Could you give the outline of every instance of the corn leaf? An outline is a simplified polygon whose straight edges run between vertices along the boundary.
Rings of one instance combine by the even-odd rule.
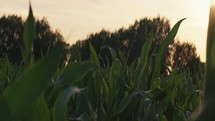
[[[165,52],[167,49],[169,45],[174,39],[177,33],[181,23],[182,23],[183,20],[186,20],[184,19],[182,19],[176,23],[170,32],[162,43],[160,47],[159,48],[157,56],[156,55],[155,65],[152,72],[151,78],[148,83],[148,87],[150,87],[152,82],[153,81],[155,77],[159,75],[161,66],[162,64],[162,60],[164,56]]]
[[[28,114],[28,118],[24,120],[27,121],[50,121],[49,112],[48,107],[43,96],[41,96],[37,102],[35,104],[32,111],[31,111],[29,116]]]
[[[152,89],[145,92],[150,98],[156,100],[160,100],[166,97],[167,95],[167,93],[161,89],[159,88],[154,88],[156,89]]]
[[[140,92],[138,91],[133,91],[132,93],[122,100],[122,101],[119,106],[119,113],[122,113],[128,106],[134,97],[140,94]]]
[[[1,106],[0,111],[0,120],[3,121],[12,121],[10,113],[7,102],[6,101],[3,97],[2,93],[0,96],[0,108]]]
[[[31,62],[32,54],[31,56],[32,52],[33,42],[35,30],[35,22],[32,9],[30,4],[28,19],[27,17],[27,19],[24,25],[24,48],[22,48],[22,56],[24,60],[25,64],[29,65]]]
[[[70,87],[66,89],[60,94],[56,100],[54,110],[55,121],[65,121],[69,120],[66,118],[68,117],[67,114],[67,105],[71,97],[72,96],[80,91],[79,88],[75,87],[71,86],[73,87]]]
[[[90,56],[90,61],[94,62],[95,63],[98,65],[100,65],[99,60],[99,59],[95,50],[90,42],[89,42]]]
[[[150,36],[146,41],[141,51],[141,55],[139,59],[138,64],[135,70],[135,72],[136,72],[134,77],[136,81],[136,85],[140,86],[137,88],[140,88],[144,86],[144,84],[137,84],[141,82],[141,83],[145,83],[142,81],[145,69],[147,62],[148,57],[152,42],[153,37],[151,34]]]
[[[62,73],[58,80],[57,79],[56,84],[72,84],[76,83],[79,80],[85,75],[89,72],[94,70],[98,69],[98,66],[96,64],[88,62],[82,63],[84,62],[76,62],[78,63],[71,62],[70,64],[66,66],[64,71]]]
[[[206,90],[205,98],[213,98],[213,100],[215,100],[214,95],[215,87],[214,89],[215,83],[214,79],[215,77],[215,5],[212,5],[211,8],[209,20],[208,32],[207,43],[207,50],[206,65],[207,69],[206,80],[206,85],[205,92]]]
[[[81,114],[76,120],[81,121],[90,121],[90,117],[85,113]]]
[[[14,84],[9,87],[5,89],[2,99],[3,100],[7,103],[8,109],[10,112],[8,118],[11,116],[12,120],[21,121],[25,118],[27,114],[31,111],[34,106],[33,104],[40,98],[46,88],[57,68],[59,64],[62,50],[60,47],[57,47],[46,57],[42,60],[36,64],[28,68]],[[1,107],[0,112],[0,113],[4,112],[4,111]]]

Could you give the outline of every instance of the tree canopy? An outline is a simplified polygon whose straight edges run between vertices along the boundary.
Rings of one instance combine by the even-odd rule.
[[[8,16],[2,16],[0,19],[0,58],[7,56],[12,63],[20,63],[22,59],[21,52],[21,48],[23,45],[23,36],[24,22],[21,17],[14,15],[10,15]],[[47,20],[45,18],[41,20],[36,20],[35,27],[35,34],[33,42],[34,43],[33,52],[34,59],[37,60],[48,53],[49,48],[51,48],[56,44],[60,44],[63,46],[64,50],[64,55],[63,60],[66,60],[69,48],[69,44],[65,43],[63,37],[59,31],[53,31],[50,26]]]
[[[158,48],[161,43],[166,37],[170,31],[171,27],[169,22],[166,18],[162,18],[158,16],[158,17],[150,19],[148,18],[144,18],[134,22],[135,23],[126,28],[121,28],[114,32],[110,32],[104,29],[97,33],[91,34],[85,40],[77,41],[72,47],[72,52],[82,60],[88,59],[90,55],[89,50],[89,41],[94,48],[96,52],[101,58],[100,60],[102,65],[108,63],[106,62],[111,62],[110,54],[108,50],[104,48],[104,45],[107,45],[112,48],[120,51],[124,53],[127,59],[127,63],[130,64],[139,58],[141,50],[145,42],[149,37],[151,33],[153,36],[153,41],[150,52],[150,56],[153,62],[153,57],[157,55]],[[189,71],[193,71],[192,73],[196,72],[198,66],[203,64],[200,62],[200,58],[197,54],[195,46],[191,43],[180,43],[178,40],[169,46],[164,58],[163,62],[164,66],[163,65],[161,74],[167,73],[168,68],[177,68],[177,70],[185,69],[189,69]],[[195,72],[193,68],[197,68]]]
[[[76,60],[87,60],[90,55],[89,47],[89,43],[91,43],[100,59],[100,63],[104,66],[111,63],[112,59],[109,50],[106,46],[110,47],[116,50],[118,55],[123,52],[127,63],[127,64],[131,64],[139,58],[142,48],[145,42],[152,33],[153,37],[153,40],[150,53],[151,60],[153,64],[153,59],[156,55],[160,44],[168,34],[171,28],[170,25],[169,20],[158,16],[158,17],[150,19],[148,18],[144,18],[137,20],[131,25],[127,28],[121,28],[114,32],[110,32],[104,29],[97,33],[91,34],[84,40],[80,40],[75,43],[71,47],[65,42],[63,37],[59,31],[53,31],[50,26],[46,19],[36,20],[35,28],[35,32],[33,52],[34,59],[37,60],[42,56],[47,54],[50,48],[57,44],[61,44],[64,48],[64,56],[62,60],[65,61],[71,53],[72,57],[75,57]],[[0,19],[0,58],[7,56],[12,63],[20,63],[22,59],[21,54],[21,49],[19,48],[23,46],[23,29],[24,23],[21,17],[14,15],[7,16],[2,16]],[[180,43],[178,40],[169,46],[168,50],[165,55],[163,62],[162,72],[160,72],[164,74],[168,72],[168,68],[174,68],[178,71],[182,71],[184,69],[188,69],[191,73],[195,74],[199,69],[199,67],[203,68],[200,61],[200,57],[197,55],[195,46],[190,43]]]

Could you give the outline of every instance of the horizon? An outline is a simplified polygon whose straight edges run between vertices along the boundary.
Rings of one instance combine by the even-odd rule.
[[[171,27],[179,20],[183,18],[188,18],[182,23],[176,38],[182,42],[189,42],[194,43],[197,49],[197,54],[201,56],[201,61],[205,62],[206,40],[208,22],[209,10],[209,5],[210,1],[202,0],[192,0],[188,1],[184,0],[179,1],[173,0],[160,0],[154,1],[144,0],[146,1],[136,0],[94,0],[90,1],[84,0],[74,1],[64,0],[60,1],[54,0],[51,3],[47,0],[32,0],[31,3],[34,12],[34,16],[40,19],[46,17],[52,29],[55,30],[55,29],[59,30],[64,37],[66,41],[71,44],[78,40],[82,40],[92,33],[96,33],[104,29],[112,32],[122,27],[126,28],[130,25],[132,25],[135,21],[145,17],[149,18],[153,18],[158,16],[167,18],[170,21]],[[14,1],[10,0],[2,0],[0,3],[0,16],[14,14],[27,18],[26,17],[28,13],[29,1],[27,0]]]

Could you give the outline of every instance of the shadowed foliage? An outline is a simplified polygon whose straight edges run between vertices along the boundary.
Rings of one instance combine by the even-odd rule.
[[[53,38],[51,42],[54,46],[49,46],[51,50],[45,48],[44,53],[40,50],[42,57],[38,56],[38,61],[31,62],[32,51],[31,47],[36,43],[32,43],[32,38],[36,40],[37,36],[42,38],[42,34],[34,35],[34,31],[41,33],[45,36],[49,29],[41,29],[35,28],[33,13],[30,5],[29,15],[24,26],[24,36],[22,52],[22,56],[26,66],[20,65],[23,69],[11,64],[7,57],[0,60],[0,76],[0,120],[3,121],[92,121],[184,121],[188,119],[190,115],[202,101],[201,96],[202,88],[196,88],[193,82],[193,76],[188,70],[182,71],[177,69],[177,67],[190,65],[181,60],[179,61],[173,61],[176,59],[188,56],[196,56],[195,52],[195,48],[185,45],[176,42],[176,48],[173,42],[181,24],[184,19],[178,21],[164,38],[160,40],[160,44],[154,45],[158,41],[155,34],[157,29],[153,29],[144,35],[145,39],[139,53],[140,55],[131,56],[131,52],[138,52],[135,47],[141,43],[134,43],[139,41],[131,38],[137,36],[131,26],[131,35],[127,35],[131,40],[125,38],[120,40],[121,34],[127,37],[126,29],[120,30],[122,34],[113,33],[103,30],[99,33],[88,37],[92,39],[88,41],[80,41],[75,45],[72,46],[72,57],[65,66],[59,67],[61,56],[68,55],[63,52],[66,48]],[[162,75],[161,68],[165,59],[166,51],[171,57],[169,61],[175,67],[170,69],[169,74]],[[181,54],[175,54],[179,49]],[[8,85],[3,81],[10,81]],[[83,59],[83,54],[86,54],[86,58]],[[211,61],[212,66],[214,67],[214,61]],[[52,38],[47,35],[45,39]],[[173,48],[168,51],[168,46]],[[40,44],[46,40],[41,40]],[[35,53],[37,48],[33,48]],[[183,56],[183,51],[187,54]],[[20,72],[20,74],[10,74]],[[153,21],[158,20],[162,19],[153,19]],[[211,90],[210,94],[215,91]],[[13,67],[17,67],[16,71]],[[197,77],[196,81],[200,81]],[[192,58],[185,61],[192,60]],[[187,50],[188,47],[191,51]],[[47,25],[45,28],[49,28]]]
[[[71,47],[72,56],[77,59],[73,60],[86,60],[90,57],[89,48],[89,41],[95,49],[95,51],[100,58],[100,64],[104,66],[105,65],[110,65],[112,62],[111,56],[108,50],[105,46],[109,46],[115,50],[117,55],[122,55],[125,57],[125,61],[129,65],[138,60],[142,48],[150,34],[154,35],[153,36],[152,41],[152,45],[150,49],[150,55],[152,60],[150,61],[154,62],[155,57],[158,52],[158,48],[161,43],[168,34],[170,30],[170,25],[168,20],[164,18],[158,17],[153,19],[145,18],[138,20],[140,21],[135,21],[135,23],[127,28],[121,28],[117,31],[113,32],[110,32],[104,29],[97,33],[89,35],[89,37],[84,40],[78,41],[73,45]],[[197,73],[200,69],[201,73],[204,71],[204,64],[200,62],[200,58],[197,54],[195,46],[191,43],[181,43],[178,41],[176,42],[172,42],[168,47],[168,51],[166,51],[164,56],[162,65],[161,72],[164,75],[168,74],[171,69],[175,68],[182,73],[183,70],[187,70],[193,74]]]
[[[8,16],[2,16],[0,19],[0,58],[2,58],[6,56],[8,57],[10,62],[15,63],[20,63],[22,59],[21,52],[21,47],[23,47],[23,41],[24,23],[21,17],[19,17],[15,15],[10,15]],[[53,31],[50,26],[47,20],[45,19],[41,19],[43,20],[37,20],[35,23],[35,32],[33,41],[34,45],[33,50],[33,56],[35,60],[38,60],[42,56],[46,55],[50,48],[57,44],[61,44],[62,45],[64,49],[64,53],[65,57],[62,58],[62,62],[66,61],[69,53],[68,54],[69,46],[70,45],[65,42],[63,37],[59,31]]]

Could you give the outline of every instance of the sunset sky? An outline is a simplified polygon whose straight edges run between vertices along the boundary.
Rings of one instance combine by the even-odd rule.
[[[205,62],[205,57],[206,37],[208,20],[209,10],[209,0],[31,0],[33,11],[35,17],[40,18],[46,17],[50,24],[53,29],[57,29],[61,31],[65,38],[67,42],[73,44],[76,40],[80,40],[85,38],[91,33],[99,32],[103,28],[112,31],[116,30],[122,27],[128,27],[129,25],[134,23],[134,21],[144,17],[149,17],[151,18],[159,16],[168,18],[170,21],[172,26],[179,20],[183,18],[187,18],[182,24],[177,35],[177,38],[182,41],[187,41],[192,42],[196,45],[198,54],[201,56],[201,60]],[[28,11],[29,0],[0,0],[0,16],[4,15],[13,14],[20,15],[26,18]]]

